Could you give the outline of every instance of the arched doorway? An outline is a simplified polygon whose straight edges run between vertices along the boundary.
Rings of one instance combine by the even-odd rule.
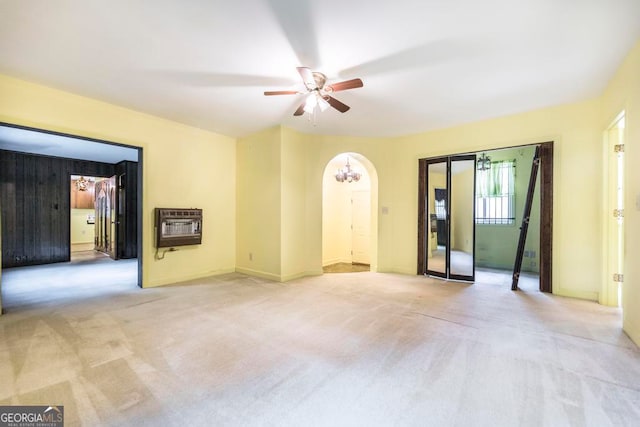
[[[378,180],[375,168],[367,158],[357,153],[340,153],[328,162],[323,172],[322,247],[322,264],[324,272],[367,271],[377,271],[377,237],[378,207]],[[336,179],[337,171],[347,172],[347,161],[351,171],[359,174],[359,180],[347,178],[342,181]]]

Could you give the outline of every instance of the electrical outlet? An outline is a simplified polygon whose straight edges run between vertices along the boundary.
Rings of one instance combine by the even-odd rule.
[[[249,261],[252,261],[253,259],[253,255],[250,251],[249,256]]]

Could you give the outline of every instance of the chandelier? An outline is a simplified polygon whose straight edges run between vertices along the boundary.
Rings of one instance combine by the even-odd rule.
[[[477,159],[477,163],[476,167],[478,171],[482,171],[489,170],[491,167],[491,158],[484,153]]]
[[[338,170],[335,176],[337,182],[356,182],[360,180],[361,174],[351,169],[351,165],[349,163],[349,157],[347,157],[347,161],[345,167]]]
[[[87,191],[87,189],[89,181],[82,176],[76,181],[76,184],[78,191]]]

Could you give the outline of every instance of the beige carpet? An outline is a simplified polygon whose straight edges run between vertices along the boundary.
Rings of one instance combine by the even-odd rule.
[[[372,273],[323,275],[282,284],[235,274],[195,281],[188,285],[142,290],[135,287],[135,262],[105,261],[74,273],[68,266],[44,268],[45,276],[24,268],[3,271],[3,298],[9,313],[0,318],[0,404],[64,404],[67,425],[231,426],[382,425],[450,426],[580,426],[635,425],[640,417],[640,352],[620,330],[621,311],[588,302],[542,294],[534,290],[509,291],[509,275],[479,271],[476,285],[444,282],[422,277]]]

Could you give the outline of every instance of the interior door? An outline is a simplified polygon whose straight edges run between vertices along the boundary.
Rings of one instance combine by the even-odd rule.
[[[97,180],[95,184],[95,250],[103,252],[107,252],[107,211],[107,182],[102,180]]]
[[[354,191],[352,194],[352,263],[365,264],[370,265],[370,259],[369,250],[370,246],[370,218],[371,214],[370,209],[370,191]]]
[[[425,226],[426,234],[425,274],[448,279],[471,281],[475,278],[475,154],[426,160],[426,184],[424,188],[426,192],[425,202],[427,215],[425,219],[429,223]]]
[[[114,259],[118,259],[117,252],[118,214],[118,192],[116,182],[116,176],[99,180],[95,184],[95,249],[104,253]]]
[[[449,208],[448,203],[448,158],[442,158],[440,159],[429,159],[426,163],[426,209],[429,222],[426,235],[426,253],[425,260],[426,266],[425,270],[426,274],[438,277],[448,278],[448,242],[449,238],[448,219]]]
[[[117,259],[126,258],[127,256],[127,244],[128,246],[126,231],[126,225],[127,221],[126,216],[126,211],[127,207],[126,202],[127,198],[126,189],[124,182],[126,182],[126,174],[117,174],[117,208],[118,212],[117,217],[117,236],[116,240],[117,254]]]
[[[116,176],[113,176],[108,179],[108,224],[107,222],[108,230],[108,245],[107,252],[112,259],[116,259],[117,257],[118,208],[118,195],[116,181]]]
[[[450,209],[449,222],[450,238],[448,247],[449,253],[449,278],[457,280],[474,281],[475,277],[475,174],[476,166],[475,155],[457,156],[450,158],[449,176],[450,198]]]

